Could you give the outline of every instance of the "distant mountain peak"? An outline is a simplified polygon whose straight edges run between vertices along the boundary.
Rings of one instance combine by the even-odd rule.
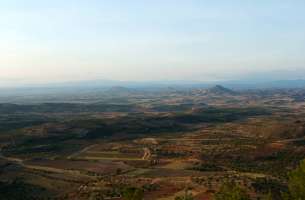
[[[228,94],[232,95],[236,94],[236,92],[230,89],[226,88],[221,85],[215,85],[215,86],[208,89],[207,91],[208,93],[221,94]]]

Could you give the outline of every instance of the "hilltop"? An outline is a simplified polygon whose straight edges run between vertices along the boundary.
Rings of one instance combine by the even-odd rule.
[[[208,89],[207,88],[207,92],[211,94],[226,95],[235,95],[236,93],[236,92],[230,89],[224,87],[220,85],[215,85],[215,86]]]

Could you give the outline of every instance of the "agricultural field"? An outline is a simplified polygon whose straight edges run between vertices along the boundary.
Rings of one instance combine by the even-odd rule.
[[[150,200],[170,200],[185,194],[186,190],[196,200],[212,200],[225,182],[235,182],[249,194],[251,199],[260,199],[270,192],[275,199],[281,199],[280,193],[287,191],[288,172],[296,168],[305,157],[305,99],[300,100],[301,90],[249,91],[234,91],[218,86],[208,89],[200,89],[151,92],[126,92],[114,95],[102,93],[92,102],[81,102],[85,98],[74,99],[73,103],[50,103],[42,102],[34,104],[22,104],[4,103],[0,104],[0,189],[3,199],[122,199],[122,193],[127,188],[136,188],[143,191],[143,198]],[[10,197],[9,192],[15,190],[14,196]]]

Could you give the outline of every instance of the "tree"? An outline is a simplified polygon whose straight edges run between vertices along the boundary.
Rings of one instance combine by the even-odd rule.
[[[174,199],[176,200],[193,200],[194,199],[192,194],[190,193],[188,189],[186,189],[184,195],[183,196],[179,196]]]
[[[297,168],[288,174],[288,193],[283,194],[283,198],[286,200],[301,200],[305,199],[305,160],[303,160]]]
[[[238,186],[234,183],[227,183],[223,184],[218,192],[218,193],[215,194],[214,197],[215,200],[250,200],[250,198],[246,191]]]
[[[132,187],[128,187],[130,188],[127,188],[122,192],[122,196],[124,200],[142,200],[144,195],[144,193],[142,189]]]

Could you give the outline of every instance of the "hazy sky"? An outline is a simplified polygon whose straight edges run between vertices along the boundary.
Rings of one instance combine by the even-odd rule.
[[[137,80],[204,80],[237,79],[245,75],[265,73],[275,71],[291,72],[292,76],[301,74],[305,75],[305,0],[299,0],[122,0],[0,0],[0,83],[9,82],[41,82],[94,79]]]

